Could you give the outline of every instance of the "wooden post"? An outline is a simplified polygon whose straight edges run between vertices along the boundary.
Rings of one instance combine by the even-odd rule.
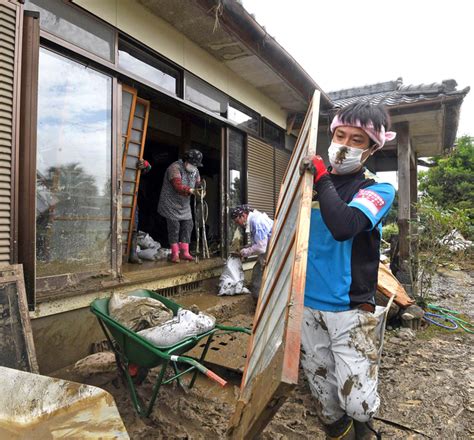
[[[410,159],[410,210],[410,247],[412,266],[412,271],[418,271],[418,230],[416,222],[417,214],[418,191],[417,168],[417,153],[412,149]],[[413,295],[417,295],[418,291],[416,282],[412,286],[412,291]]]
[[[398,171],[398,217],[399,239],[399,264],[400,270],[396,277],[411,291],[410,262],[410,232],[411,206],[411,175],[410,171],[411,165],[411,148],[408,123],[405,122],[397,124],[396,129],[398,142],[397,147]]]

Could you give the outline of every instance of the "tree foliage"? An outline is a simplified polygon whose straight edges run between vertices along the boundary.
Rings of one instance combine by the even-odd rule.
[[[458,139],[457,146],[452,153],[447,156],[434,158],[435,166],[427,171],[420,173],[420,182],[419,189],[443,209],[464,209],[473,223],[474,219],[474,146],[473,139],[468,136],[465,136]]]

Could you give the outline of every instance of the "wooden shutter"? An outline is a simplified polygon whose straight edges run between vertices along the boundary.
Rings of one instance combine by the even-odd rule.
[[[248,202],[251,207],[266,213],[273,218],[275,211],[275,189],[274,166],[274,147],[254,137],[248,136],[247,156],[248,172]]]
[[[278,205],[279,196],[281,188],[282,181],[289,163],[290,157],[290,153],[281,149],[275,148],[275,207],[279,206]]]
[[[5,0],[0,0],[0,138],[0,263],[7,263],[16,258],[16,252],[12,252],[16,240],[14,236],[15,209],[14,202],[14,159],[18,142],[17,137],[19,86],[18,82],[19,76],[19,64],[21,35],[19,31],[21,26],[21,7]]]

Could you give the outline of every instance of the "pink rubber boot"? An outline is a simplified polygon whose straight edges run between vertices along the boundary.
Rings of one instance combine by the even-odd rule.
[[[180,261],[179,251],[179,247],[178,243],[172,243],[174,244],[170,244],[171,252],[171,254],[170,261],[174,263],[179,263]]]
[[[189,253],[189,243],[179,243],[180,253],[180,257],[182,260],[193,261],[194,261],[194,257]]]

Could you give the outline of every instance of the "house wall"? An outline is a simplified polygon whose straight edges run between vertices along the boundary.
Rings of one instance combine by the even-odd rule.
[[[76,4],[158,52],[167,58],[216,87],[233,98],[241,102],[282,127],[286,127],[287,113],[276,103],[240,77],[161,18],[154,15],[138,2],[131,0],[73,0]]]

